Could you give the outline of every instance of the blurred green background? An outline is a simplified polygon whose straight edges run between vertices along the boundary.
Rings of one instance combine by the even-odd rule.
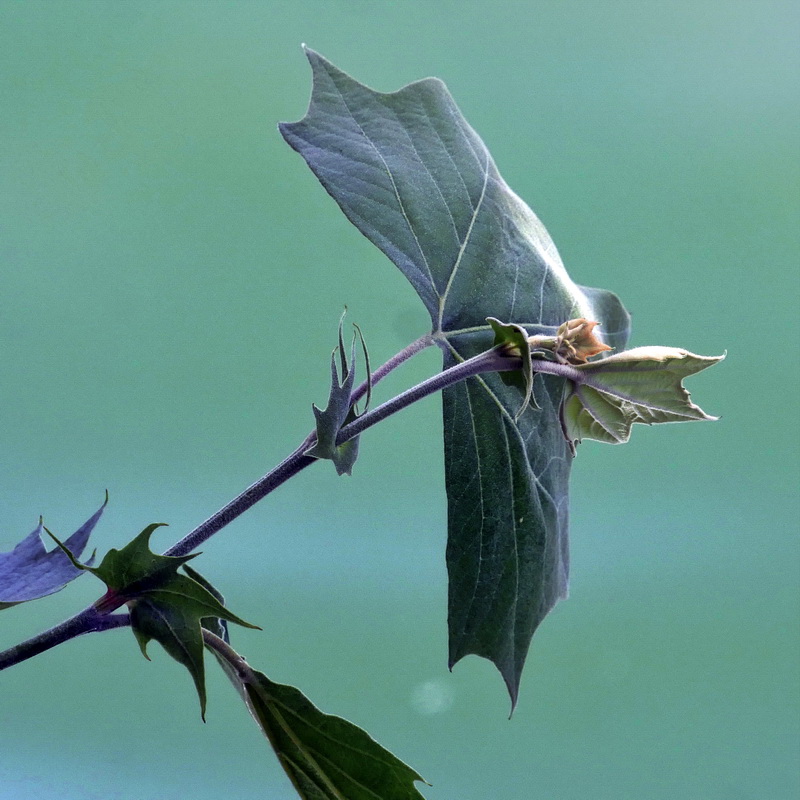
[[[624,449],[588,442],[580,448],[572,482],[572,598],[558,607],[536,635],[513,719],[501,679],[487,662],[471,657],[446,672],[445,510],[439,398],[423,402],[365,435],[353,478],[340,480],[326,463],[307,471],[209,542],[196,566],[225,591],[232,609],[265,631],[235,631],[235,644],[273,679],[297,684],[324,710],[351,718],[427,777],[429,799],[784,799],[800,794],[800,672],[797,418],[799,199],[798,97],[800,8],[795,2],[579,2],[268,2],[51,2],[0,2],[0,550],[8,550],[43,517],[66,536],[98,506],[107,486],[112,502],[93,539],[100,552],[121,545],[151,521],[170,522],[153,540],[165,548],[291,451],[312,425],[310,405],[327,399],[328,358],[343,304],[363,329],[377,364],[426,331],[426,315],[401,273],[351,227],[275,127],[304,115],[311,77],[299,45],[304,41],[363,82],[387,92],[428,74],[443,77],[467,118],[487,142],[506,180],[543,218],[575,280],[618,291],[634,315],[633,344],[666,344],[712,355],[728,349],[728,361],[689,382],[695,399],[721,422],[640,429]],[[293,798],[277,763],[218,670],[211,672],[208,724],[202,726],[191,680],[155,644],[148,664],[126,630],[71,642],[0,676],[0,797],[18,800]],[[0,647],[40,631],[99,596],[100,584],[87,576],[57,595],[0,614]],[[431,350],[382,385],[381,399],[433,373],[439,359]]]

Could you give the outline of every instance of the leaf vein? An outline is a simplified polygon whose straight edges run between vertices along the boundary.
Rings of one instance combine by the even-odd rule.
[[[373,149],[383,165],[389,179],[402,214],[408,228],[416,243],[430,280],[436,291],[436,287],[428,261],[420,242],[408,216],[393,175],[385,159],[376,144],[367,134],[349,106],[341,89],[334,82],[334,84],[343,104],[354,123],[355,123],[366,140]]]
[[[455,262],[452,269],[444,292],[440,298],[439,305],[439,314],[437,326],[438,331],[442,329],[442,322],[447,298],[460,265],[464,253],[471,236],[475,222],[482,207],[485,196],[488,183],[489,173],[488,154],[487,159],[484,169],[484,180],[481,194],[478,202],[474,210],[466,233],[463,241],[460,246]]]

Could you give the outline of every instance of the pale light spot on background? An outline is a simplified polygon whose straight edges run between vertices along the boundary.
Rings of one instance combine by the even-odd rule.
[[[448,681],[444,679],[430,679],[419,684],[412,690],[410,698],[411,704],[415,711],[424,716],[430,716],[446,712],[452,707],[454,700],[454,690]]]

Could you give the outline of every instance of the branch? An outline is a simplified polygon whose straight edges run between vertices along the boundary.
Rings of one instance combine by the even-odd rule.
[[[370,411],[364,413],[355,420],[341,429],[337,438],[337,444],[342,444],[396,412],[429,395],[435,393],[466,379],[487,372],[520,370],[521,358],[504,356],[496,347],[445,370],[409,389]]]
[[[0,671],[39,654],[68,640],[87,633],[103,631],[130,625],[129,614],[102,615],[91,606],[73,617],[46,631],[28,640],[10,648],[0,654]]]
[[[439,373],[362,415],[339,431],[337,445],[346,442],[400,410],[423,398],[468,378],[482,373],[520,369],[521,358],[505,356],[498,347],[487,351]],[[317,438],[313,431],[286,459],[188,534],[164,553],[169,556],[186,555],[287,480],[318,459],[304,455]],[[99,613],[94,605],[75,616],[33,638],[0,653],[0,671],[82,634],[112,629],[130,624],[128,614],[112,615]],[[433,343],[433,338],[429,335],[417,340],[372,373],[371,382],[376,383],[413,355]],[[580,383],[585,376],[572,366],[534,359],[533,370],[555,375]],[[366,381],[353,391],[353,403],[365,394],[368,385]]]
[[[175,556],[188,554],[280,485],[316,460],[303,454],[316,441],[316,432],[311,432],[297,449],[272,470],[253,484],[166,551],[164,555]],[[93,605],[54,627],[26,641],[0,652],[0,671],[37,655],[68,640],[87,633],[104,631],[130,624],[128,614],[113,615],[101,614]],[[433,344],[433,337],[428,334],[413,342],[372,373],[370,381],[375,384],[418,352]],[[353,402],[364,396],[370,383],[366,380],[353,391]]]
[[[179,556],[188,554],[264,497],[286,481],[317,460],[304,454],[316,442],[316,432],[312,431],[300,445],[281,463],[210,517],[165,552],[166,556]],[[414,355],[434,343],[429,333],[413,342],[372,373],[370,380],[372,386]],[[370,383],[365,381],[353,391],[352,402],[356,402],[365,394]]]

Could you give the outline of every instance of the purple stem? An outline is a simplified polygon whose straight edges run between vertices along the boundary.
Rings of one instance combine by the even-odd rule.
[[[44,652],[56,645],[82,634],[113,629],[119,627],[129,625],[129,614],[100,615],[92,605],[78,614],[54,627],[32,638],[10,648],[0,654],[0,671],[6,668]]]
[[[277,466],[214,514],[166,551],[164,555],[175,556],[188,554],[257,502],[294,475],[317,460],[303,454],[316,440],[316,432],[311,432],[299,447]],[[100,614],[93,605],[49,630],[0,653],[0,671],[28,659],[70,639],[86,633],[102,631],[131,624],[127,614]],[[413,342],[372,373],[370,381],[373,385],[414,355],[432,344],[434,338],[429,334]],[[366,394],[369,382],[365,381],[354,390],[353,399],[358,400]]]
[[[520,358],[503,355],[496,347],[437,374],[362,415],[341,430],[337,439],[338,444],[346,442],[400,410],[427,396],[468,378],[484,373],[520,369]],[[164,553],[169,556],[186,555],[291,477],[317,460],[304,454],[317,438],[313,431],[293,452],[276,467],[206,520]],[[93,605],[66,621],[30,639],[0,653],[0,671],[75,637],[86,633],[112,629],[130,624],[128,614],[101,615]],[[371,383],[376,383],[413,355],[433,343],[433,337],[429,335],[415,341],[371,374]],[[556,375],[582,384],[585,376],[572,366],[534,359],[533,371]],[[368,385],[366,381],[353,391],[353,403],[364,396]]]
[[[190,553],[216,533],[286,481],[317,460],[304,454],[316,442],[316,432],[312,431],[300,445],[276,467],[249,487],[188,534],[163,554],[169,556],[180,556]],[[413,342],[372,373],[370,383],[375,384],[414,355],[433,343],[433,336],[427,335]],[[352,397],[354,403],[366,394],[369,382],[365,381],[354,390]]]

